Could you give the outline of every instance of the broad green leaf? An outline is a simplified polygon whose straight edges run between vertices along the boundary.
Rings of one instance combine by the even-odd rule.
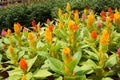
[[[105,67],[113,67],[117,62],[117,56],[119,55],[116,54],[114,54],[110,56],[107,60],[105,64]]]
[[[21,78],[24,73],[20,68],[17,68],[17,69],[9,71],[8,72],[9,76],[7,80],[17,80],[21,79]]]
[[[52,73],[51,73],[47,70],[38,70],[33,76],[33,77],[38,78],[45,78],[52,75]]]
[[[89,55],[91,59],[98,60],[99,60],[99,59],[96,53],[92,52],[88,50],[84,49],[85,52]]]
[[[62,80],[64,79],[60,76],[59,78],[55,79],[56,80]]]
[[[31,79],[33,76],[34,75],[30,72],[26,74],[26,76],[27,80],[31,80]]]
[[[45,51],[37,51],[38,55],[45,57],[48,57],[49,55],[49,53]]]
[[[65,74],[64,70],[64,66],[63,62],[62,62],[59,60],[55,58],[49,57],[48,60],[49,58],[49,63],[50,67],[54,72],[64,75]]]
[[[112,78],[108,77],[104,78],[101,79],[103,80],[114,80]]]
[[[73,71],[75,67],[76,67],[80,60],[82,55],[81,50],[79,50],[79,51],[75,53],[72,59],[72,60],[68,65],[69,69],[72,71]]]
[[[77,71],[78,76],[80,74],[86,73],[90,73],[93,72],[93,69],[98,67],[97,66],[92,60],[91,60],[89,59],[85,62],[83,62],[81,67],[77,68],[76,73]]]
[[[37,56],[32,59],[27,60],[28,66],[27,72],[28,71],[29,71],[33,65],[37,58]]]
[[[36,46],[37,49],[44,46],[44,44],[39,40]]]
[[[21,50],[18,54],[18,59],[20,59],[25,53],[24,49],[22,52]]]
[[[4,43],[6,44],[10,44],[10,40],[7,38],[3,38]]]

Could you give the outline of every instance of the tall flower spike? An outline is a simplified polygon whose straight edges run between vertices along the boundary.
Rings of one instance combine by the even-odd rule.
[[[11,44],[8,48],[9,53],[12,54],[14,53],[14,50]]]
[[[59,19],[62,15],[62,11],[59,7],[58,13]]]
[[[104,29],[102,33],[102,35],[100,39],[100,43],[103,45],[108,44],[109,40],[109,34],[107,29]]]
[[[69,3],[67,3],[66,10],[67,11],[71,11],[71,8]]]
[[[23,75],[21,80],[27,80],[25,75]]]
[[[46,28],[45,34],[46,40],[47,43],[52,44],[52,34],[50,30],[48,29],[50,28]]]
[[[97,38],[97,33],[94,29],[94,31],[92,31],[91,36],[94,40],[95,39]]]
[[[20,33],[20,28],[21,28],[19,23],[15,23],[14,26],[14,30],[17,35],[21,34]]]
[[[1,34],[3,36],[5,36],[7,33],[3,28]]]
[[[70,53],[70,49],[66,47],[64,47],[62,51],[64,53],[62,54],[69,55]]]
[[[10,29],[8,29],[7,32],[7,33],[10,37],[12,34]]]
[[[88,15],[88,19],[87,24],[88,28],[90,28],[95,20],[95,17],[93,12],[92,12]]]
[[[26,72],[28,67],[28,65],[25,59],[23,58],[21,58],[19,64],[20,68],[24,71]]]

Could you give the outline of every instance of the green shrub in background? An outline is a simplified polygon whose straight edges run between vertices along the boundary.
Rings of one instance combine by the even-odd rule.
[[[109,7],[113,8],[111,9],[120,8],[120,1],[118,0],[108,0],[110,1],[106,0],[46,0],[44,1],[43,1],[39,3],[27,5],[20,5],[12,6],[8,8],[2,9],[0,11],[0,33],[2,28],[6,28],[5,29],[9,27],[10,28],[12,28],[14,23],[14,22],[18,22],[23,25],[26,26],[31,26],[31,23],[30,23],[34,18],[37,22],[41,22],[42,23],[46,21],[47,19],[48,18],[52,20],[57,17],[57,12],[60,7],[64,13],[65,9],[65,7],[67,2],[69,2],[72,7],[70,8],[73,10],[77,9],[81,12],[79,14],[81,15],[82,12],[85,7],[93,9],[96,13],[100,13],[101,10],[105,10],[106,11],[108,7]]]

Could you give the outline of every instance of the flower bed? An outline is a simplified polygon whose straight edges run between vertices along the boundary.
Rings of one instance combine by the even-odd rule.
[[[90,10],[84,9],[82,16],[83,17],[79,17],[79,12],[78,10],[72,11],[69,3],[67,3],[66,10],[65,14],[64,12],[63,14],[61,9],[59,9],[58,14],[58,18],[54,21],[50,21],[49,18],[45,24],[44,23],[45,27],[41,27],[40,23],[36,24],[35,20],[32,21],[32,27],[29,29],[25,27],[23,28],[19,23],[15,23],[14,26],[14,32],[13,34],[9,28],[7,32],[3,29],[1,34],[0,45],[0,60],[1,62],[0,67],[1,73],[0,71],[1,79],[8,77],[7,78],[7,80],[42,80],[46,79],[51,80],[87,80],[85,79],[92,80],[118,80],[120,76],[120,64],[119,60],[120,54],[120,42],[119,44],[120,38],[120,14],[118,10],[116,8],[115,13],[110,7],[107,12],[101,11],[100,16],[95,15],[93,10]]]

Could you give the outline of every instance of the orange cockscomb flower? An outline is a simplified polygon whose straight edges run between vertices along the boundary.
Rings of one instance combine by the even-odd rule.
[[[105,13],[103,9],[100,14],[101,16],[105,16]]]
[[[25,71],[27,71],[28,66],[27,61],[23,58],[21,58],[19,64],[20,68]]]
[[[55,26],[51,25],[49,26],[48,27],[51,32],[52,32],[54,28],[54,27]]]
[[[23,75],[21,80],[27,80],[25,75]]]
[[[35,42],[34,37],[32,33],[28,33],[28,37],[30,41],[30,43],[31,45],[35,45]]]
[[[14,30],[17,35],[19,35],[20,34],[21,26],[19,23],[15,23],[14,26]]]
[[[112,9],[110,8],[108,8],[108,12],[112,12]]]
[[[100,43],[103,45],[108,44],[110,38],[109,33],[107,29],[105,29],[104,31],[103,29],[102,35],[100,39]]]
[[[12,34],[10,29],[8,29],[7,32],[7,33],[10,37]]]
[[[91,36],[94,40],[95,39],[97,38],[97,33],[94,29],[94,31],[92,31]]]
[[[70,49],[66,47],[64,47],[62,51],[64,53],[62,54],[69,55],[70,53]]]
[[[104,16],[102,16],[102,21],[106,21],[106,17]]]

